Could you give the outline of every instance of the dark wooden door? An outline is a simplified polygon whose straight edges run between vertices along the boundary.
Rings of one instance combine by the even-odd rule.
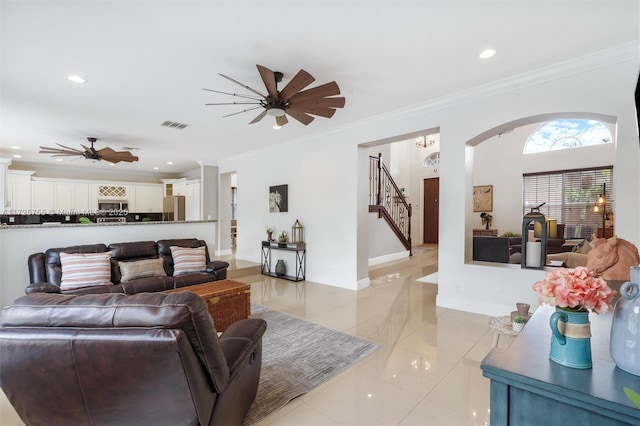
[[[423,242],[426,243],[438,244],[439,208],[439,178],[432,178],[430,179],[425,179],[424,182],[423,223]]]

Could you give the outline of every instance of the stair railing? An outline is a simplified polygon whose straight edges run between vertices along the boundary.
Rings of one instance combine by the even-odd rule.
[[[381,160],[381,153],[376,157],[370,155],[369,176],[369,212],[378,212],[379,217],[384,217],[405,247],[412,256],[411,243],[411,217],[412,209],[411,204],[407,203],[406,199],[397,186],[388,170]]]

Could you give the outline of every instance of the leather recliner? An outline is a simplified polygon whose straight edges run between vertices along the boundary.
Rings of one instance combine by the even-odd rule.
[[[190,292],[168,293],[66,295],[39,293],[20,297],[0,312],[0,385],[25,425],[155,425],[241,425],[256,395],[262,362],[262,338],[267,323],[261,319],[246,319],[233,324],[219,337],[204,300]]]

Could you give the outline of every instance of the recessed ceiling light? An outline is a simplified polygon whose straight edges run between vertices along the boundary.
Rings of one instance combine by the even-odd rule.
[[[486,59],[492,57],[496,54],[496,51],[493,49],[486,49],[479,54],[479,57],[482,59]]]
[[[11,149],[15,150],[19,150],[22,149],[18,146],[11,146]]]
[[[22,156],[18,154],[14,154],[13,157],[14,158],[22,158]]]
[[[86,83],[87,81],[86,79],[80,76],[76,75],[70,75],[66,78],[71,81],[77,83]]]
[[[165,164],[169,165],[173,165],[173,162],[171,161],[167,161],[167,163]]]
[[[58,158],[56,159],[55,160],[55,161],[60,162],[64,161],[63,160],[59,158]]]
[[[159,167],[153,167],[153,170],[159,170]]]

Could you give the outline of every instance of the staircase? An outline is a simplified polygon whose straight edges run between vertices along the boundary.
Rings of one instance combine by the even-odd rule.
[[[409,252],[412,256],[411,237],[411,204],[407,203],[406,199],[395,183],[388,170],[381,160],[381,153],[376,157],[370,155],[369,174],[369,211],[378,213],[378,218],[384,218],[403,245]]]

